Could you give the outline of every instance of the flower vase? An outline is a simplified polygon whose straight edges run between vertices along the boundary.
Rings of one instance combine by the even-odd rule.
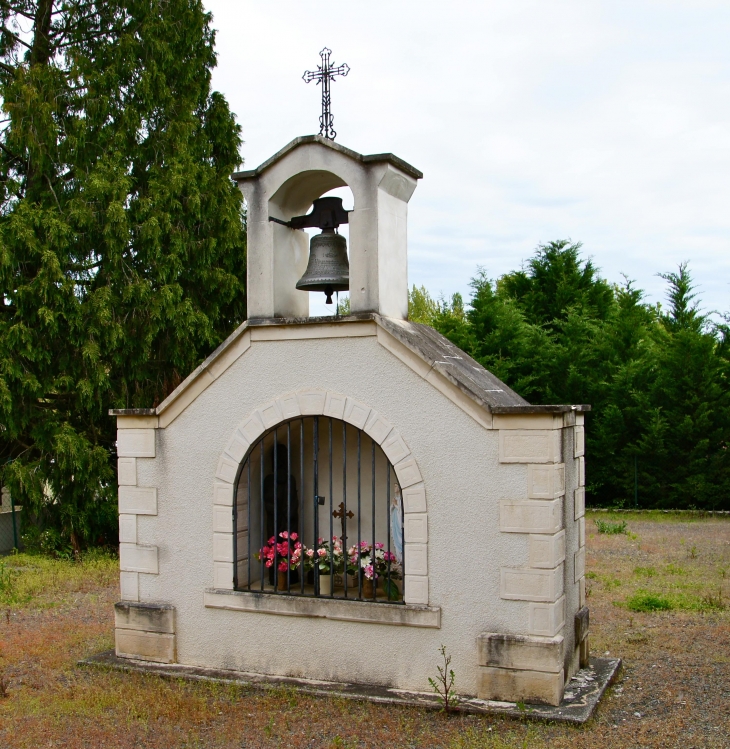
[[[365,599],[372,599],[374,596],[374,585],[373,580],[363,577],[362,582],[362,597]]]
[[[327,596],[331,595],[332,591],[332,574],[323,574],[319,573],[319,594],[322,596]]]
[[[288,570],[277,570],[277,587],[278,591],[287,591]]]

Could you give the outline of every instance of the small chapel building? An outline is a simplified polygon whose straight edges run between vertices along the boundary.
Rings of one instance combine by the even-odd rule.
[[[256,169],[232,175],[244,194],[248,210],[247,320],[155,409],[117,410],[121,601],[115,605],[117,657],[264,675],[428,691],[442,643],[451,656],[458,692],[486,700],[560,704],[565,684],[588,659],[585,558],[583,405],[533,406],[436,331],[408,320],[407,207],[422,173],[392,154],[362,155],[317,135],[297,138]],[[326,277],[329,249],[310,263],[308,236],[296,226],[317,224],[330,239],[338,230],[321,196],[344,185],[351,189],[355,207],[347,213],[350,311],[346,316],[309,317],[309,291],[296,288],[304,275]]]

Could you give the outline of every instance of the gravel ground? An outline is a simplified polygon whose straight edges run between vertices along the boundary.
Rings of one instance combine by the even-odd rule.
[[[62,563],[30,602],[0,607],[0,747],[248,747],[341,747],[446,747],[450,749],[555,747],[569,749],[639,748],[730,749],[730,610],[724,607],[730,600],[730,520],[626,516],[628,534],[598,535],[594,519],[611,520],[601,513],[588,520],[588,604],[591,609],[591,651],[621,657],[626,665],[591,722],[580,728],[513,721],[498,717],[446,716],[428,711],[311,697],[288,690],[255,691],[218,685],[167,681],[155,677],[76,668],[77,659],[112,647],[112,605],[118,596],[113,565],[90,581],[76,574],[71,581]],[[670,610],[635,613],[626,603],[645,595],[658,596]]]

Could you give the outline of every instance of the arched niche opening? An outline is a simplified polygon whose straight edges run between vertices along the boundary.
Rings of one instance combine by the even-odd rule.
[[[394,468],[378,443],[364,431],[342,420],[323,416],[306,416],[283,422],[264,433],[250,448],[242,461],[235,487],[233,522],[234,552],[234,586],[237,590],[284,595],[400,603],[404,601],[404,522],[401,492]]]

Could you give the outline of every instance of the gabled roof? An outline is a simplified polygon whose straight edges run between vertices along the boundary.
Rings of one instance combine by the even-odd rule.
[[[281,159],[293,150],[304,144],[311,143],[317,143],[340,153],[362,163],[388,162],[415,179],[422,179],[424,174],[403,160],[391,153],[363,155],[319,135],[298,136],[278,152],[264,162],[257,169],[235,172],[231,176],[234,181],[242,181],[255,178]]]
[[[111,409],[109,415],[126,416],[160,416],[167,411],[170,422],[225,371],[248,348],[249,342],[242,346],[246,332],[267,327],[292,328],[300,326],[344,326],[371,321],[381,330],[414,355],[422,371],[435,372],[454,386],[485,412],[507,414],[556,413],[591,410],[589,406],[561,405],[533,406],[472,358],[431,327],[416,323],[387,318],[374,313],[363,313],[340,318],[328,317],[298,319],[280,318],[248,320],[240,326],[155,409]],[[314,329],[311,338],[320,337]],[[342,334],[348,336],[347,330],[343,327]]]

